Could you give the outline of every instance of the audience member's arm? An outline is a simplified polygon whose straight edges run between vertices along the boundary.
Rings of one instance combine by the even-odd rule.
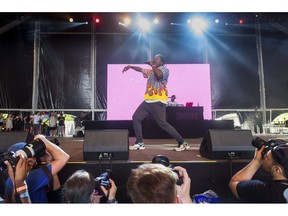
[[[70,156],[64,151],[59,147],[51,142],[42,135],[39,135],[39,134],[35,136],[34,139],[40,139],[45,143],[46,147],[47,152],[55,159],[51,162],[52,170],[51,172],[53,176],[59,172],[65,165],[69,160],[70,158]]]
[[[229,185],[229,187],[231,191],[234,195],[236,197],[239,199],[239,197],[237,191],[237,184],[240,182],[247,181],[251,180],[254,175],[261,166],[262,166],[263,162],[262,155],[262,151],[264,150],[265,146],[261,146],[263,147],[259,150],[255,149],[255,154],[253,160],[246,166],[241,170],[234,175],[231,179]]]
[[[12,199],[15,203],[15,198],[14,200],[15,195],[19,197],[22,203],[31,203],[30,197],[28,192],[28,188],[26,183],[26,179],[28,174],[30,170],[27,164],[27,158],[25,158],[21,155],[18,157],[20,157],[15,169],[15,173],[11,165],[8,161],[5,161],[5,163],[7,167],[9,176],[11,180],[13,185]],[[16,191],[16,195],[15,193]]]
[[[179,171],[179,174],[183,181],[183,184],[180,186],[176,186],[178,196],[179,196],[181,202],[184,203],[192,203],[192,198],[191,200],[190,194],[191,180],[187,172],[183,167],[177,166],[173,168]]]

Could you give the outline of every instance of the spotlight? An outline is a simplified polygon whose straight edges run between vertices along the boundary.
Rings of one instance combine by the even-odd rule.
[[[244,24],[244,20],[242,19],[240,19],[239,22],[239,24]]]
[[[219,19],[215,19],[214,21],[217,25],[219,23]]]
[[[153,21],[154,24],[158,24],[159,23],[159,19],[157,18],[156,17]]]
[[[73,18],[69,18],[69,22],[73,22],[75,20]]]
[[[126,17],[125,19],[124,17],[124,25],[127,26],[131,24],[131,20],[130,17]]]
[[[150,30],[150,26],[151,26],[149,21],[143,18],[140,18],[137,23],[138,27],[142,32],[146,32]]]
[[[191,20],[187,21],[189,24],[191,28],[191,30],[197,34],[201,34],[207,29],[208,25],[207,21],[205,19],[201,18],[194,18]]]
[[[95,23],[99,24],[100,23],[100,19],[99,18],[95,18],[94,22],[95,20]]]

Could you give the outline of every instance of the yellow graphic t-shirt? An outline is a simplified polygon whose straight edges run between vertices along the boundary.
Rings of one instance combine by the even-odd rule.
[[[163,77],[161,80],[157,80],[157,78],[154,73],[152,69],[143,69],[143,74],[144,78],[147,78],[146,91],[145,90],[144,100],[152,100],[163,101],[167,101],[168,97],[168,90],[166,85],[167,85],[169,74],[169,70],[165,66],[161,66],[157,68],[162,71],[163,75]]]

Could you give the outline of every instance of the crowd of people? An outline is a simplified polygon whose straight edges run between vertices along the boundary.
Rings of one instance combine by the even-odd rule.
[[[33,133],[35,135],[40,134],[44,134],[47,136],[65,136],[65,115],[61,111],[59,115],[57,112],[52,111],[50,112],[37,112],[33,114],[29,113],[29,112],[13,114],[14,113],[9,113],[6,118],[5,118],[3,113],[0,113],[0,132],[3,131],[9,132],[12,131],[25,131]]]

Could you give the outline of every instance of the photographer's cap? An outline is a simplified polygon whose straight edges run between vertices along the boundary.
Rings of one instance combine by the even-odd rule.
[[[10,151],[14,152],[14,153],[23,148],[24,148],[24,146],[28,143],[22,142],[18,142],[20,143],[16,143],[9,147],[7,151],[9,151],[10,153]]]
[[[282,144],[275,147],[271,150],[271,154],[272,154],[274,160],[278,163],[285,169],[286,173],[288,173],[288,144]]]

